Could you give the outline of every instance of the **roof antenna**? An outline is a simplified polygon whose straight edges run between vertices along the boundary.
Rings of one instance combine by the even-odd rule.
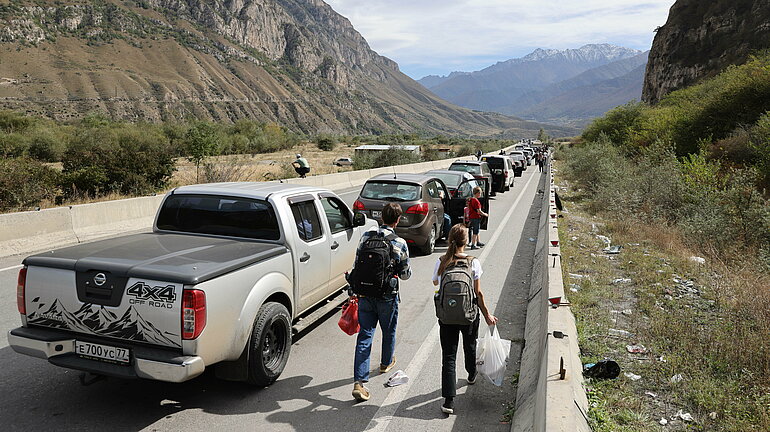
[[[394,176],[395,177],[392,179],[397,179],[396,170],[395,171],[395,166],[393,166]]]

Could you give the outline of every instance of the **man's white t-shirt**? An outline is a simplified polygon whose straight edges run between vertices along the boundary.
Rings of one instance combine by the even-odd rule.
[[[479,280],[483,272],[479,259],[473,259],[471,263],[471,274],[474,281]],[[433,276],[432,280],[440,284],[440,274],[439,276],[438,271],[441,261],[439,257],[436,262],[433,273]]]

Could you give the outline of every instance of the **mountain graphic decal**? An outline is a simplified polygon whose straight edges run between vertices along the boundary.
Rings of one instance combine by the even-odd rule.
[[[106,328],[117,319],[117,315],[104,307],[90,304],[85,304],[73,315],[76,317],[85,325],[95,332],[98,332]]]
[[[118,338],[172,346],[180,346],[176,342],[168,338],[159,330],[140,315],[133,306],[130,306],[119,320],[112,322],[107,328],[100,332],[101,335],[109,336]]]
[[[177,335],[167,331],[162,333],[151,323],[144,319],[134,307],[130,306],[122,316],[118,319],[116,314],[103,306],[88,303],[84,304],[74,313],[70,312],[56,299],[48,308],[45,303],[40,303],[37,310],[28,314],[27,319],[28,323],[44,327],[68,330],[80,333],[104,336],[120,339],[174,347],[182,347],[174,339]]]
[[[54,328],[66,329],[82,333],[92,334],[94,333],[89,327],[85,325],[73,314],[65,309],[57,299],[49,308],[42,312],[37,312],[28,316],[28,322],[34,324]]]

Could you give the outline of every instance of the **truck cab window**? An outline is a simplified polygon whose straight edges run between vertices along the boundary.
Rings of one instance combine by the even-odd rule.
[[[300,238],[305,241],[308,242],[318,239],[322,236],[322,230],[318,213],[314,204],[314,201],[304,201],[290,205]]]
[[[353,225],[350,212],[345,204],[335,198],[328,197],[321,200],[332,234],[354,228]]]

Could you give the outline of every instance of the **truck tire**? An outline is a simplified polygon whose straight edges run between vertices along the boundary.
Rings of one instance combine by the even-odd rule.
[[[431,231],[427,240],[425,244],[422,248],[421,252],[426,255],[431,255],[435,248],[435,244],[438,233],[437,227],[434,223],[431,228]]]
[[[247,382],[252,385],[264,387],[274,383],[282,372],[287,363],[291,347],[291,321],[289,313],[285,306],[279,303],[268,302],[261,307],[257,314],[249,342],[248,375]]]

